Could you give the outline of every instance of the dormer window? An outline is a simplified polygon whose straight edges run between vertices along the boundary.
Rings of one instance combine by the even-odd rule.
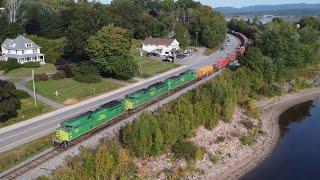
[[[30,43],[26,44],[26,47],[32,47],[32,45],[33,44]]]

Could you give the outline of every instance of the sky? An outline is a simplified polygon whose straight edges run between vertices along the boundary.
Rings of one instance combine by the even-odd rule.
[[[320,3],[320,0],[196,0],[194,1],[199,1],[203,4],[212,6],[213,7],[223,7],[227,6],[236,7],[241,7],[255,5],[266,5],[285,4],[289,4],[306,3],[313,4]],[[105,3],[109,3],[112,1],[110,0],[100,0],[100,2]]]

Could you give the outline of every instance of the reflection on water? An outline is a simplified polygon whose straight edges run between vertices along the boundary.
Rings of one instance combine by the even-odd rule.
[[[309,101],[295,106],[289,109],[282,114],[279,119],[280,128],[281,132],[281,136],[274,150],[266,160],[254,170],[243,177],[242,179],[255,180],[255,179],[262,180],[271,180],[277,179],[281,180],[285,179],[296,180],[305,180],[303,179],[312,180],[316,180],[320,179],[320,170],[319,172],[320,158],[320,100],[316,101]]]
[[[300,123],[307,118],[311,116],[310,111],[311,109],[315,107],[314,102],[312,101],[307,101],[307,102],[300,104],[297,105],[287,110],[282,114],[280,115],[279,120],[280,127],[280,131],[281,139],[289,130],[289,126],[291,123],[295,123],[299,124]]]

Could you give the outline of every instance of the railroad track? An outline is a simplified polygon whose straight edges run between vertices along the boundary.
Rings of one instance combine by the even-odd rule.
[[[152,100],[128,113],[123,114],[97,128],[94,130],[86,134],[81,136],[74,141],[68,145],[68,148],[57,147],[53,147],[53,149],[45,154],[44,154],[29,162],[11,171],[0,177],[1,180],[9,180],[16,179],[23,174],[31,170],[36,168],[40,165],[51,159],[56,156],[85,140],[91,137],[95,134],[106,128],[118,123],[119,122],[131,116],[136,113],[144,110],[148,107],[155,104],[160,101],[178,92],[183,89],[192,85],[199,81],[203,80],[219,71],[216,71],[200,79],[194,80],[182,85],[182,86],[178,87],[172,91],[164,94]]]

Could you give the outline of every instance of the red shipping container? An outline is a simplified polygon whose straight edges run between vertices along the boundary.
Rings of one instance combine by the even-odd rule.
[[[235,61],[237,59],[237,55],[235,52],[234,54],[230,54],[228,57],[228,61],[231,62]]]
[[[228,63],[228,59],[224,58],[225,59],[221,59],[216,62],[214,66],[218,68],[219,69],[223,68],[228,65],[229,61]]]

